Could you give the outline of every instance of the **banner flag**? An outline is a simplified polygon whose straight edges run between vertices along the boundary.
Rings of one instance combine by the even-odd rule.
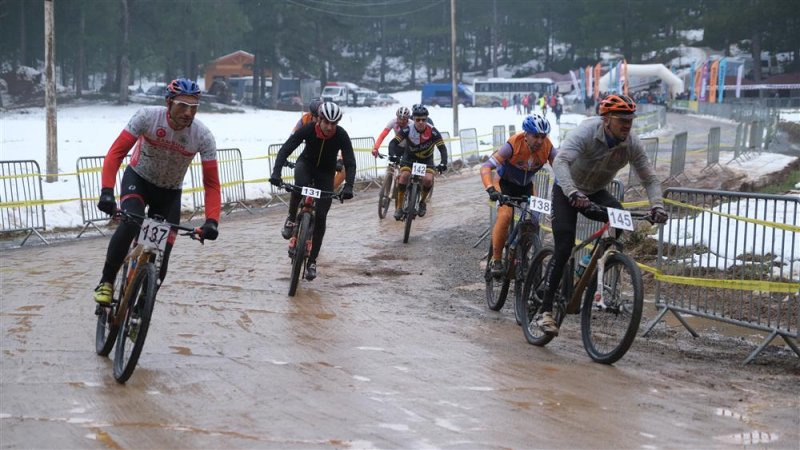
[[[601,68],[601,63],[599,62],[595,65],[594,70],[594,75],[593,73],[594,79],[594,83],[593,87],[594,99],[598,100],[600,95],[599,88],[599,83]]]
[[[573,89],[575,89],[577,93],[580,93],[581,89],[578,81],[573,70],[568,71],[570,72],[571,80],[573,85]]]
[[[722,104],[724,96],[725,79],[727,71],[727,58],[723,58],[720,60],[719,71],[719,79],[718,98],[718,102]]]
[[[709,88],[708,103],[716,103],[717,93],[718,80],[719,60],[712,62],[710,67],[709,84]]]
[[[623,83],[624,89],[624,94],[628,96],[629,90],[628,67],[627,60],[623,59],[624,67],[624,85]]]
[[[743,79],[744,64],[742,64],[738,67],[736,83],[736,88],[735,92],[736,98],[740,98],[742,77]]]

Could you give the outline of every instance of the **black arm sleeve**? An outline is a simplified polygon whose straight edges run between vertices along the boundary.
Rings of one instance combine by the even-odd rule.
[[[277,154],[271,176],[277,178],[281,177],[281,169],[286,162],[288,157],[304,140],[308,130],[313,130],[313,127],[304,126],[291,135],[282,146]]]
[[[342,129],[342,134],[341,138],[342,140],[340,148],[343,161],[346,173],[346,184],[354,186],[356,171],[356,161],[351,141],[347,132]]]

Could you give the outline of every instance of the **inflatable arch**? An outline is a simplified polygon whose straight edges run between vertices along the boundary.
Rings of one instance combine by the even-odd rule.
[[[673,73],[665,66],[661,64],[628,64],[627,71],[629,77],[638,76],[646,77],[649,76],[661,78],[669,87],[670,93],[672,97],[684,91],[684,84],[683,80]],[[610,73],[607,73],[599,79],[599,88],[601,92],[605,92],[609,90],[609,77]]]

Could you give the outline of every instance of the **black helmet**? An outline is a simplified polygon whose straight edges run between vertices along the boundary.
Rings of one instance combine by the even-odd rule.
[[[427,109],[424,105],[420,104],[415,104],[412,108],[412,116],[417,117],[421,116],[422,117],[426,117],[430,114],[429,113]]]
[[[318,115],[318,111],[320,106],[323,102],[320,98],[316,98],[311,100],[308,107],[309,107],[309,111],[313,117],[317,117]]]

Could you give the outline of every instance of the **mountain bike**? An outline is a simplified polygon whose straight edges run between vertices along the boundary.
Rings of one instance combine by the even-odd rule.
[[[397,163],[390,160],[387,166],[379,194],[378,205],[378,214],[380,219],[384,219],[391,204],[393,204],[397,196],[397,175],[399,175],[399,168]],[[377,156],[381,158],[385,158],[388,156],[380,153]]]
[[[97,317],[95,346],[97,355],[107,356],[116,343],[113,370],[114,377],[118,383],[125,383],[133,373],[144,345],[152,314],[159,285],[158,278],[169,234],[173,228],[184,232],[179,234],[203,242],[200,229],[187,227],[167,222],[161,216],[145,217],[119,209],[114,215],[115,219],[131,222],[141,222],[139,235],[132,243],[114,284],[114,295],[110,306],[97,305],[95,313]]]
[[[491,272],[491,263],[493,255],[493,245],[490,238],[489,252],[487,256],[484,276],[486,285],[485,294],[488,307],[492,310],[499,311],[505,304],[511,281],[514,280],[515,299],[522,296],[524,280],[531,255],[540,249],[542,245],[539,235],[539,225],[529,208],[529,197],[513,197],[502,195],[497,202],[497,206],[509,205],[515,209],[509,224],[509,231],[502,251],[503,275],[498,278],[493,276]],[[516,307],[515,301],[515,316],[518,324],[522,324],[521,313]],[[520,218],[516,219],[518,213]]]
[[[553,313],[556,322],[561,325],[567,314],[581,313],[581,332],[584,348],[594,361],[606,364],[612,364],[622,358],[632,344],[638,330],[643,310],[643,284],[641,272],[634,260],[623,252],[622,246],[617,237],[617,231],[611,227],[611,222],[607,221],[599,230],[573,248],[554,298]],[[537,322],[541,316],[540,308],[543,301],[548,265],[552,264],[553,247],[547,246],[538,251],[530,262],[523,286],[523,295],[517,298],[519,311],[523,320],[522,328],[527,341],[533,345],[544,346],[552,340],[553,336],[542,331]],[[586,211],[599,215],[627,213],[627,211],[615,210],[592,204]],[[583,248],[591,248],[590,259],[576,272],[576,256]],[[649,212],[629,212],[630,216],[625,221],[646,220],[652,223]]]
[[[422,186],[422,178],[426,175],[428,166],[422,163],[413,162],[411,168],[411,179],[407,187],[402,207],[402,221],[404,221],[404,230],[403,243],[408,243],[412,221],[417,217],[419,209],[419,203],[421,198]],[[437,166],[436,170],[440,170],[441,169]]]
[[[312,249],[315,219],[316,200],[325,197],[335,198],[343,202],[343,198],[339,193],[319,190],[312,187],[300,186],[288,183],[282,183],[281,187],[290,192],[298,192],[302,195],[298,210],[292,235],[289,240],[289,248],[288,253],[292,263],[290,285],[288,295],[294,297],[301,274],[305,277],[305,267]]]

